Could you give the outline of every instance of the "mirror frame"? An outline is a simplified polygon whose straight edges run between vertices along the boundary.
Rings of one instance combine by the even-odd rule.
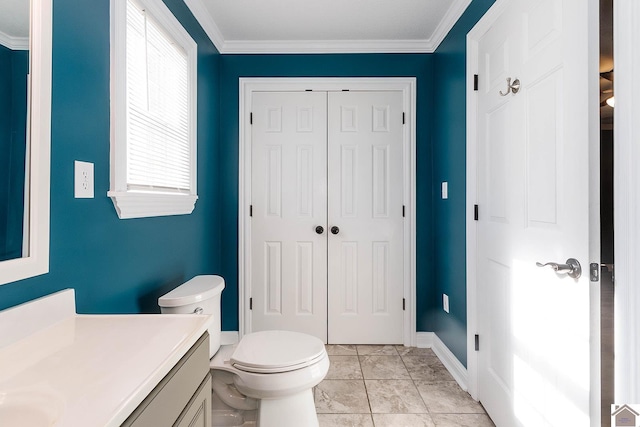
[[[49,272],[50,181],[51,102],[52,24],[52,0],[30,0],[30,68],[29,107],[28,145],[25,187],[29,196],[25,202],[28,224],[28,235],[25,240],[28,244],[28,256],[0,262],[0,285],[43,274]]]

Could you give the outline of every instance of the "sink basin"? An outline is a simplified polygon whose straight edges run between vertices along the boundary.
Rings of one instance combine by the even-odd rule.
[[[41,427],[48,426],[55,426],[60,419],[63,412],[64,405],[61,399],[55,394],[40,390],[16,390],[12,391],[0,391],[0,426]]]

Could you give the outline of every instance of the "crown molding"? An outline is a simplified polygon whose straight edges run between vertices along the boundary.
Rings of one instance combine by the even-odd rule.
[[[185,0],[185,2],[216,48],[222,54],[272,54],[345,53],[433,53],[443,40],[469,5],[472,0],[457,0],[452,3],[431,37],[425,40],[283,40],[225,40],[218,26],[201,0]]]
[[[435,50],[428,40],[266,40],[262,41],[254,40],[252,41],[226,41],[220,52],[226,54],[295,54],[318,53],[431,53]]]
[[[223,54],[222,49],[225,42],[223,36],[216,23],[201,0],[183,0],[190,10],[218,51]]]
[[[434,52],[439,46],[470,4],[472,0],[456,0],[451,5],[431,36],[430,41]]]
[[[0,45],[4,46],[12,50],[29,50],[29,37],[14,37],[7,34],[1,31],[0,32]]]

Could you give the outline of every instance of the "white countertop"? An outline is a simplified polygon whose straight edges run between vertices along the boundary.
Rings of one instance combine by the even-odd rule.
[[[27,329],[27,334],[17,333],[12,342],[0,339],[0,424],[4,426],[2,422],[2,403],[17,406],[23,405],[26,416],[34,417],[33,425],[76,426],[119,426],[144,399],[207,329],[210,317],[194,315],[63,315],[47,326],[40,328],[32,322],[19,322],[20,312],[5,316],[0,311],[0,337],[8,327],[7,322],[11,322],[14,329]],[[40,425],[40,420],[56,420],[52,425],[50,421]],[[32,414],[35,406],[43,414]]]

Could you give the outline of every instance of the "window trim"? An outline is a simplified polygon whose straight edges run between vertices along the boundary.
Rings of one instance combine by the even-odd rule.
[[[197,197],[197,45],[177,19],[162,1],[142,0],[133,0],[145,8],[157,23],[183,48],[187,55],[189,94],[188,108],[189,112],[190,170],[190,194],[145,190],[128,190],[127,185],[127,110],[126,87],[126,61],[127,1],[110,0],[111,29],[110,39],[111,70],[110,74],[111,84],[110,156],[110,190],[106,193],[112,200],[117,213],[120,219],[190,214],[195,207]]]

